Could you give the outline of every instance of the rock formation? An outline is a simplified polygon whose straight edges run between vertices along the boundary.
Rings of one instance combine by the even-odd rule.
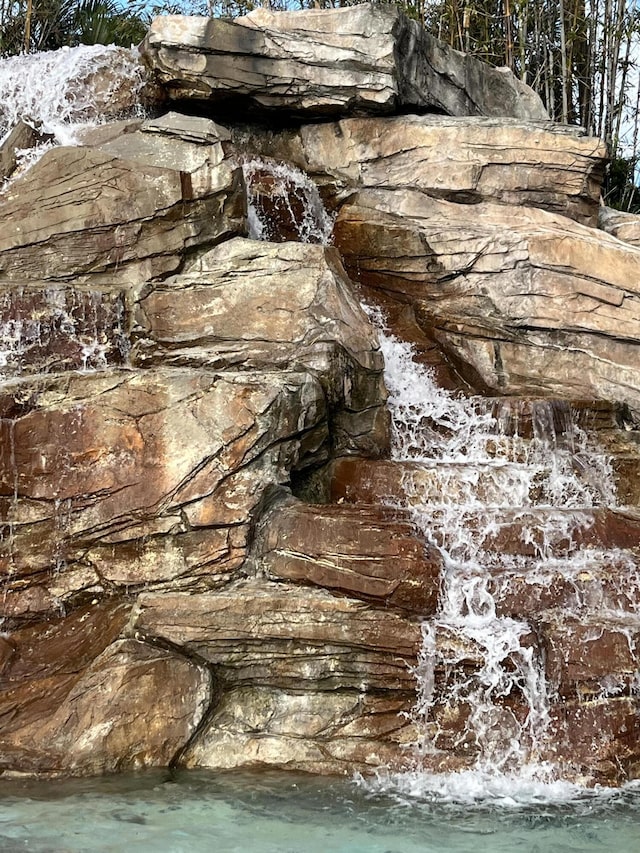
[[[514,738],[572,779],[617,784],[640,774],[637,728],[638,474],[640,248],[620,240],[627,223],[597,211],[606,154],[601,142],[549,122],[537,97],[514,77],[442,46],[390,6],[279,14],[260,10],[233,22],[171,17],[155,20],[143,45],[144,60],[173,105],[161,118],[116,120],[78,133],[79,147],[55,147],[0,194],[0,482],[3,633],[0,642],[0,770],[39,773],[94,773],[171,764],[192,767],[277,767],[336,774],[415,765],[411,744],[432,744],[421,765],[433,770],[460,770]],[[480,457],[424,459],[414,450],[424,433],[445,444],[463,421],[441,423],[410,404],[416,435],[407,437],[388,417],[380,338],[359,300],[362,295],[385,310],[390,328],[413,342],[448,387],[485,396],[454,404],[478,410],[463,445],[484,444]],[[473,734],[479,695],[466,680],[487,665],[483,641],[457,632],[442,609],[449,576],[444,495],[486,561],[487,592],[497,617],[522,624],[517,645],[502,652],[503,690],[491,707],[492,747]],[[306,169],[335,217],[334,246],[295,242],[304,199],[279,161]],[[546,662],[545,740],[531,747],[534,710],[520,674],[532,659]],[[256,210],[278,222],[269,241],[256,239]],[[429,664],[432,678],[420,697],[430,715],[416,708],[416,675]],[[276,110],[295,127],[275,131],[258,122]],[[598,473],[607,468],[616,480],[621,508]],[[389,459],[390,439],[410,444],[407,456]],[[540,454],[562,460],[553,483]],[[556,491],[570,481],[572,502],[559,506]],[[586,442],[582,428],[599,437],[600,451]]]

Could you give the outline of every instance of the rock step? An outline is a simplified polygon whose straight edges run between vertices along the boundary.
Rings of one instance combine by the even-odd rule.
[[[601,400],[560,399],[543,397],[503,396],[475,398],[479,412],[488,412],[496,419],[499,435],[527,437],[552,438],[570,434],[576,426],[589,431],[618,428],[630,422],[630,417],[626,407],[620,403]]]
[[[638,689],[640,665],[640,614],[616,614],[577,616],[566,614],[562,609],[549,611],[535,624],[541,647],[544,653],[546,670],[551,689],[561,697],[578,697],[583,699],[632,694]]]
[[[410,611],[421,617],[435,613],[440,583],[442,559],[436,549],[425,544],[417,534],[406,513],[399,513],[382,506],[323,506],[292,503],[278,507],[270,513],[263,526],[258,548],[258,561],[261,568],[271,580],[293,581],[342,592],[352,597]]]
[[[519,555],[544,558],[561,558],[578,552],[582,549],[637,549],[640,542],[640,512],[636,509],[614,510],[606,508],[501,508],[496,512],[477,510],[465,511],[453,508],[422,507],[419,514],[419,523],[437,543],[468,553],[473,550],[479,561],[485,560],[487,554]],[[467,541],[462,543],[447,541],[453,525],[464,513],[464,527],[468,533]]]
[[[640,601],[640,560],[631,552],[620,551],[608,552],[588,551],[574,559],[540,561],[533,558],[521,557],[511,560],[511,565],[500,565],[501,555],[495,555],[495,565],[483,564],[479,573],[467,576],[471,606],[481,610],[487,593],[494,599],[496,616],[505,616],[526,620],[536,619],[550,609],[565,609],[579,615],[603,612],[637,615]]]
[[[440,505],[448,503],[466,506],[479,502],[488,507],[546,505],[550,504],[550,497],[545,491],[542,465],[537,476],[529,464],[498,459],[493,462],[475,464],[452,462],[438,462],[430,463],[363,459],[355,457],[337,459],[330,468],[329,501],[356,504],[386,503],[401,506],[428,504]],[[611,457],[618,501],[625,506],[640,505],[640,456],[621,455]],[[605,485],[601,489],[597,477],[593,477],[593,467],[579,457],[575,457],[574,470],[596,499],[604,503],[610,499]]]

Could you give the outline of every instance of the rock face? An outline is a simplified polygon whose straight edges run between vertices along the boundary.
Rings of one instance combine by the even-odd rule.
[[[0,238],[0,281],[70,281],[137,284],[178,270],[188,250],[213,244],[243,230],[244,199],[238,170],[225,160],[222,141],[215,136],[215,124],[206,122],[214,136],[193,142],[189,138],[190,122],[185,140],[178,129],[172,142],[170,132],[161,133],[153,122],[137,131],[93,147],[53,148],[0,198],[0,214],[5,223]]]
[[[640,416],[640,389],[636,367],[638,355],[637,315],[640,256],[637,249],[547,212],[522,207],[515,222],[509,207],[488,204],[460,205],[433,199],[411,191],[397,192],[360,193],[353,203],[343,206],[336,224],[336,243],[342,251],[348,271],[358,280],[412,306],[417,325],[438,342],[472,386],[495,393],[524,394],[623,401]]]
[[[464,204],[498,200],[504,204],[540,207],[595,227],[598,217],[600,188],[606,157],[606,147],[601,141],[585,136],[579,129],[546,122],[527,122],[511,119],[409,115],[382,119],[345,119],[337,123],[319,123],[303,125],[298,132],[268,138],[261,153],[293,161],[319,182],[326,200],[334,207],[356,190],[418,190],[430,196]]]
[[[369,4],[335,10],[308,10],[292,13],[258,9],[234,21],[168,16],[155,19],[142,45],[142,56],[171,99],[205,101],[235,110],[240,102],[254,109],[283,111],[293,115],[320,116],[355,114],[385,114],[413,109],[456,115],[512,116],[525,119],[548,120],[548,116],[537,95],[505,69],[494,69],[437,41],[393,6]]]
[[[549,122],[538,98],[510,75],[442,46],[392,6],[372,5],[291,13],[256,12],[235,21],[169,17],[155,20],[143,46],[145,60],[178,109],[208,114],[118,120],[78,132],[79,147],[56,147],[0,194],[0,618],[0,771],[95,773],[165,765],[220,768],[274,767],[345,775],[384,767],[449,771],[487,764],[516,770],[527,756],[551,762],[572,779],[617,785],[640,774],[637,689],[640,375],[638,368],[640,255],[627,217],[597,212],[605,155],[602,143]],[[450,388],[486,397],[446,397],[392,349],[387,337],[390,424],[376,311],[386,312],[390,329],[410,341]],[[302,228],[316,188],[292,167],[307,169],[331,208]],[[255,122],[277,108],[285,130],[268,130]],[[481,630],[503,625],[497,649]]]

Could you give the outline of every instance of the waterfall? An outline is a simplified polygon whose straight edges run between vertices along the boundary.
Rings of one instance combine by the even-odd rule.
[[[563,780],[563,769],[555,766],[549,716],[551,693],[531,623],[504,613],[501,602],[519,578],[543,590],[559,575],[575,585],[574,614],[582,613],[593,603],[581,595],[580,574],[608,561],[624,568],[622,584],[634,586],[630,597],[640,598],[640,584],[630,558],[621,552],[576,547],[575,538],[593,524],[592,509],[617,505],[611,460],[576,423],[569,404],[551,400],[518,400],[465,397],[438,388],[431,371],[417,362],[412,346],[388,332],[381,309],[363,306],[379,330],[392,423],[392,459],[404,467],[402,500],[389,504],[409,515],[419,536],[441,553],[444,567],[438,612],[422,624],[423,644],[416,666],[417,700],[412,716],[420,735],[414,745],[409,771],[391,774],[381,769],[375,782],[364,783],[372,790],[459,801],[565,798],[581,789]],[[254,161],[244,164],[253,239],[281,238],[263,200],[264,188],[299,226],[293,238],[308,242],[329,242],[327,221],[321,214],[319,195],[305,174],[287,166]],[[453,748],[467,749],[471,760],[453,772],[431,772],[432,759],[439,754],[437,710],[449,712],[463,708],[466,714]],[[617,601],[603,594],[601,607],[615,615]],[[504,550],[499,543],[505,533],[512,541]]]
[[[625,559],[620,553],[570,549],[560,559],[556,553],[558,542],[571,542],[577,531],[592,524],[586,509],[616,503],[610,461],[570,418],[561,419],[562,433],[556,432],[553,401],[535,401],[530,437],[519,436],[516,418],[508,418],[508,400],[498,406],[484,398],[460,398],[436,386],[430,371],[416,362],[410,345],[387,333],[380,311],[369,309],[370,316],[380,329],[393,431],[393,458],[399,462],[416,462],[434,471],[437,489],[428,495],[410,470],[405,476],[405,496],[401,506],[408,509],[419,532],[442,553],[445,568],[438,615],[423,624],[423,646],[416,670],[418,698],[414,716],[425,736],[416,744],[416,771],[385,778],[385,785],[407,792],[447,797],[503,796],[515,787],[525,795],[556,778],[556,767],[538,757],[548,754],[549,692],[542,663],[531,640],[531,625],[498,613],[496,597],[508,585],[514,573],[527,571],[527,581],[543,583],[559,571],[573,579],[595,561]],[[449,706],[461,704],[470,710],[458,740],[477,751],[473,770],[446,776],[420,773],[421,759],[436,749],[430,736],[437,667],[447,673],[439,700]],[[502,553],[490,547],[504,520],[520,522],[523,553],[532,545],[533,556]],[[523,698],[524,720],[503,701],[515,694]],[[463,666],[470,652],[480,660],[470,675]],[[535,508],[550,508],[539,519]],[[587,481],[578,474],[584,470],[591,472]]]
[[[334,218],[327,213],[316,185],[304,172],[288,164],[256,158],[243,162],[243,173],[247,191],[248,202],[247,209],[249,235],[252,239],[274,241],[290,239],[305,243],[330,244]]]
[[[0,61],[0,143],[18,121],[22,120],[37,129],[43,136],[44,141],[32,149],[21,152],[19,163],[23,171],[39,159],[46,150],[54,145],[76,145],[78,131],[140,108],[139,97],[145,83],[143,67],[135,50],[103,45],[83,45],[76,47],[6,58]]]

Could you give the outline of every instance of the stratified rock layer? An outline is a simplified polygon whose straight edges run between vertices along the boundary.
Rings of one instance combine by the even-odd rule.
[[[640,381],[637,374],[640,255],[637,249],[598,232],[549,213],[521,207],[516,218],[506,206],[489,204],[463,205],[437,200],[412,191],[386,192],[360,193],[354,203],[343,206],[336,224],[336,242],[352,275],[364,284],[412,306],[416,322],[426,334],[436,340],[472,386],[495,393],[543,395],[572,398],[622,401],[640,415]]]
[[[144,44],[145,57],[175,103],[195,98],[189,110],[234,114],[236,128],[175,112],[150,120],[128,119],[82,131],[82,147],[54,149],[0,196],[0,513],[0,618],[0,769],[45,773],[92,773],[170,764],[212,768],[278,767],[333,774],[413,766],[412,744],[432,744],[421,765],[428,770],[469,769],[482,750],[469,722],[477,711],[469,680],[487,660],[482,638],[464,637],[440,612],[450,564],[433,543],[441,542],[443,509],[464,512],[467,534],[483,551],[488,578],[475,574],[466,603],[518,621],[523,633],[495,665],[505,673],[491,710],[494,745],[529,735],[529,684],[509,676],[529,659],[541,660],[550,687],[549,728],[535,755],[590,783],[618,784],[640,774],[637,684],[639,446],[633,424],[640,411],[637,362],[639,250],[593,229],[604,155],[602,144],[549,122],[538,98],[512,76],[442,46],[392,6],[369,6],[288,14],[259,10],[235,22],[172,17],[156,20]],[[346,275],[338,249],[368,298],[389,312],[391,326],[421,346],[420,359],[437,364],[450,385],[510,395],[476,404],[497,423],[483,464],[382,461],[390,442],[379,343]],[[552,507],[538,477],[520,480],[529,444],[547,428],[550,448],[572,442],[572,416],[601,435],[627,507]],[[290,160],[312,172],[337,215],[334,247],[248,240],[246,188],[253,194],[252,220],[270,210],[279,229],[272,240],[298,239],[304,196],[293,197],[297,177],[269,161],[246,166],[256,154]],[[285,120],[333,119],[274,133],[249,124],[277,107]],[[574,449],[567,465],[588,482],[590,457]],[[615,232],[628,222],[603,213],[601,223]],[[513,483],[526,483],[517,500],[504,505]],[[374,117],[407,110],[438,115]],[[416,708],[416,672],[425,678]]]
[[[506,69],[495,69],[438,41],[393,6],[368,4],[349,8],[288,13],[259,9],[233,21],[195,17],[171,16],[155,18],[142,45],[142,55],[171,99],[195,99],[236,110],[239,102],[258,109],[312,116],[389,113],[413,107],[453,115],[494,115],[536,120],[549,119],[538,96]]]
[[[264,137],[257,134],[249,140],[255,147],[262,139],[264,146],[260,153],[290,160],[308,172],[319,184],[326,199],[334,206],[357,190],[417,190],[433,197],[461,203],[496,201],[511,205],[540,207],[594,226],[597,222],[600,190],[606,159],[606,147],[600,140],[587,136],[579,129],[546,122],[529,122],[504,118],[461,118],[410,115],[390,118],[353,118],[334,123],[303,124],[299,131]]]

